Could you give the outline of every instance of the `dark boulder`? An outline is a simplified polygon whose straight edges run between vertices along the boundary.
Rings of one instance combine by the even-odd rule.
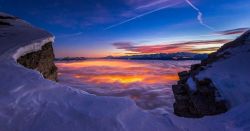
[[[197,88],[195,91],[190,91],[190,89],[187,84],[183,84],[173,85],[172,87],[175,98],[174,109],[174,113],[179,116],[186,117],[194,117],[192,118],[202,117],[208,115],[214,115],[222,113],[227,111],[228,110],[227,105],[228,105],[226,101],[222,99],[217,99],[217,97],[220,97],[219,93],[210,79],[206,78],[207,79],[201,80],[195,79],[196,84]]]

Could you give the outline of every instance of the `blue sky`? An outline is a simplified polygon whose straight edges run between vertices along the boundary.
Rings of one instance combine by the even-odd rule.
[[[213,51],[223,44],[239,35],[249,27],[250,19],[250,0],[0,0],[0,10],[17,16],[35,25],[45,29],[52,33],[56,36],[55,51],[57,57],[68,56],[77,56],[96,57],[110,55],[121,55],[143,53],[168,53],[180,51],[195,52],[200,53]]]

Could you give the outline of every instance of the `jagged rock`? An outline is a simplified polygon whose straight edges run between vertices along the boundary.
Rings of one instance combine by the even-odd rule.
[[[216,97],[218,94],[218,92],[211,80],[209,79],[200,80],[200,81],[196,79],[197,90],[194,92],[190,92],[188,87],[186,86],[188,85],[174,85],[172,86],[175,98],[174,109],[175,114],[179,116],[188,117],[192,117],[196,118],[198,117],[202,117],[206,115],[214,115],[228,111],[227,110],[227,102],[223,100],[217,100]]]
[[[207,59],[203,60],[202,60],[201,64],[192,65],[190,71],[186,72],[181,72],[178,74],[180,79],[177,83],[177,85],[173,85],[172,87],[175,98],[174,109],[174,113],[179,116],[188,117],[200,117],[208,115],[214,115],[226,112],[229,108],[229,105],[227,101],[221,98],[220,92],[219,92],[211,79],[207,78],[200,80],[196,78],[196,74],[197,76],[201,71],[206,69],[211,68],[213,63],[218,61],[219,60],[228,59],[232,54],[226,49],[230,49],[242,46],[245,44],[249,44],[250,35],[250,31],[246,31],[243,35],[239,37],[235,40],[226,44],[220,48],[217,52],[210,54]],[[195,84],[195,90],[189,90],[191,89],[188,84],[189,77],[190,79],[191,77]]]
[[[180,77],[184,77],[189,75],[190,74],[186,71],[185,71],[178,73],[179,78]]]
[[[172,89],[175,95],[176,94],[177,95],[186,93],[186,92],[183,86],[185,85],[174,85],[173,84]]]
[[[26,67],[31,69],[35,69],[41,73],[44,77],[45,78],[50,80],[57,81],[57,68],[54,63],[54,55],[53,50],[52,43],[48,43],[44,45],[41,50],[35,52],[29,53],[25,55],[18,58],[17,62]]]
[[[10,19],[17,19],[15,17],[9,16],[1,16],[0,14],[0,25],[6,26],[10,26],[12,25],[8,22],[3,20]]]
[[[0,19],[16,19],[18,17],[10,16],[6,16],[0,15]]]
[[[201,64],[193,64],[195,65],[191,65],[191,71],[198,70],[200,68]]]
[[[202,117],[206,115],[214,115],[225,112],[228,110],[227,106],[227,102],[224,100],[217,100],[216,97],[220,96],[219,92],[217,90],[212,81],[208,78],[201,80],[196,79],[195,76],[197,74],[202,70],[204,69],[201,64],[195,64],[197,65],[192,65],[191,68],[190,72],[186,72],[188,71],[178,73],[180,80],[179,80],[177,85],[173,85],[172,88],[174,95],[175,99],[174,108],[174,113],[179,116],[186,117],[190,117],[197,118]],[[191,76],[196,85],[196,89],[195,91],[191,91],[189,85],[188,87],[187,81]]]
[[[178,82],[180,83],[178,84],[184,84],[187,80],[188,79],[190,74],[188,73],[190,72],[184,71],[179,73],[178,74],[178,75],[180,79]]]
[[[9,26],[11,26],[11,24],[7,22],[1,21],[0,20],[0,25]]]

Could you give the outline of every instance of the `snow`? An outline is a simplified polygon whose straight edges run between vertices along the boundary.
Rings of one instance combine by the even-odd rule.
[[[240,52],[240,54],[233,56],[229,59],[221,61],[212,65],[213,66],[198,76],[201,78],[207,76],[214,76],[211,77],[215,84],[231,102],[235,104],[234,108],[224,114],[206,117],[199,119],[181,118],[176,116],[171,112],[163,112],[163,114],[159,115],[138,108],[132,100],[125,98],[95,96],[79,90],[44,79],[37,71],[28,69],[16,63],[15,59],[19,56],[23,55],[28,52],[34,51],[40,49],[44,42],[52,41],[53,36],[45,31],[34,27],[21,20],[18,19],[14,20],[8,20],[13,26],[0,28],[0,39],[1,43],[0,54],[0,82],[1,86],[0,91],[0,131],[54,131],[58,130],[63,131],[80,131],[84,130],[91,131],[164,131],[168,130],[173,131],[183,130],[200,131],[211,131],[215,130],[226,131],[245,131],[250,130],[250,110],[249,69],[250,65],[246,58],[250,58],[249,51],[245,53],[249,46],[231,50],[233,52]],[[232,73],[228,74],[229,69]]]
[[[220,60],[219,61],[212,64],[211,67],[198,74],[198,79],[211,78],[215,85],[219,90],[224,98],[230,102],[231,106],[235,106],[249,102],[250,98],[250,64],[249,60],[250,56],[250,47],[249,40],[247,40],[248,43],[236,48],[231,48],[225,51],[232,53],[231,54],[233,55],[228,56],[228,58]]]
[[[41,50],[42,46],[46,44],[46,43],[53,42],[54,42],[54,37],[47,37],[49,38],[42,39],[35,42],[31,44],[25,46],[18,49],[14,55],[13,53],[13,58],[16,60],[20,57],[29,53],[34,52]]]
[[[187,81],[187,83],[191,91],[193,91],[193,92],[197,90],[196,85],[196,84],[191,76]]]

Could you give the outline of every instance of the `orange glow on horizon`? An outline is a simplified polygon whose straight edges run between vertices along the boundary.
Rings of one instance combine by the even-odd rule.
[[[76,68],[89,67],[94,67],[92,66],[99,67],[105,66],[108,67],[121,67],[119,68],[123,67],[125,68],[132,67],[142,67],[146,66],[146,65],[138,63],[134,63],[123,61],[117,61],[113,60],[115,61],[109,60],[111,61],[105,60],[98,60],[96,61],[82,61],[78,62],[64,63],[58,63],[59,66],[64,67]]]
[[[97,71],[96,73],[90,72],[73,74],[72,78],[73,77],[80,80],[80,81],[99,84],[106,83],[118,83],[122,84],[143,83],[147,84],[166,83],[178,80],[178,77],[176,73],[165,73],[153,74],[156,72],[163,72],[161,71],[169,72],[170,69],[171,71],[172,72],[177,72],[180,70],[175,68],[171,69],[168,68],[158,69],[160,67],[152,67],[152,65],[144,63],[138,62],[133,61],[133,62],[129,61],[117,60],[88,60],[86,61],[75,62],[65,63],[56,63],[56,64],[59,68],[60,69],[64,68],[76,70],[84,70],[84,68],[92,68]],[[113,74],[112,71],[116,71]]]
[[[176,74],[164,75],[157,75],[159,76],[151,75],[146,75],[148,74],[142,75],[107,75],[97,75],[93,76],[87,75],[82,75],[76,74],[78,75],[74,75],[75,78],[84,80],[88,82],[100,84],[103,83],[114,83],[129,84],[134,83],[141,82],[149,84],[161,83],[163,82],[174,81],[178,80],[178,76]]]

